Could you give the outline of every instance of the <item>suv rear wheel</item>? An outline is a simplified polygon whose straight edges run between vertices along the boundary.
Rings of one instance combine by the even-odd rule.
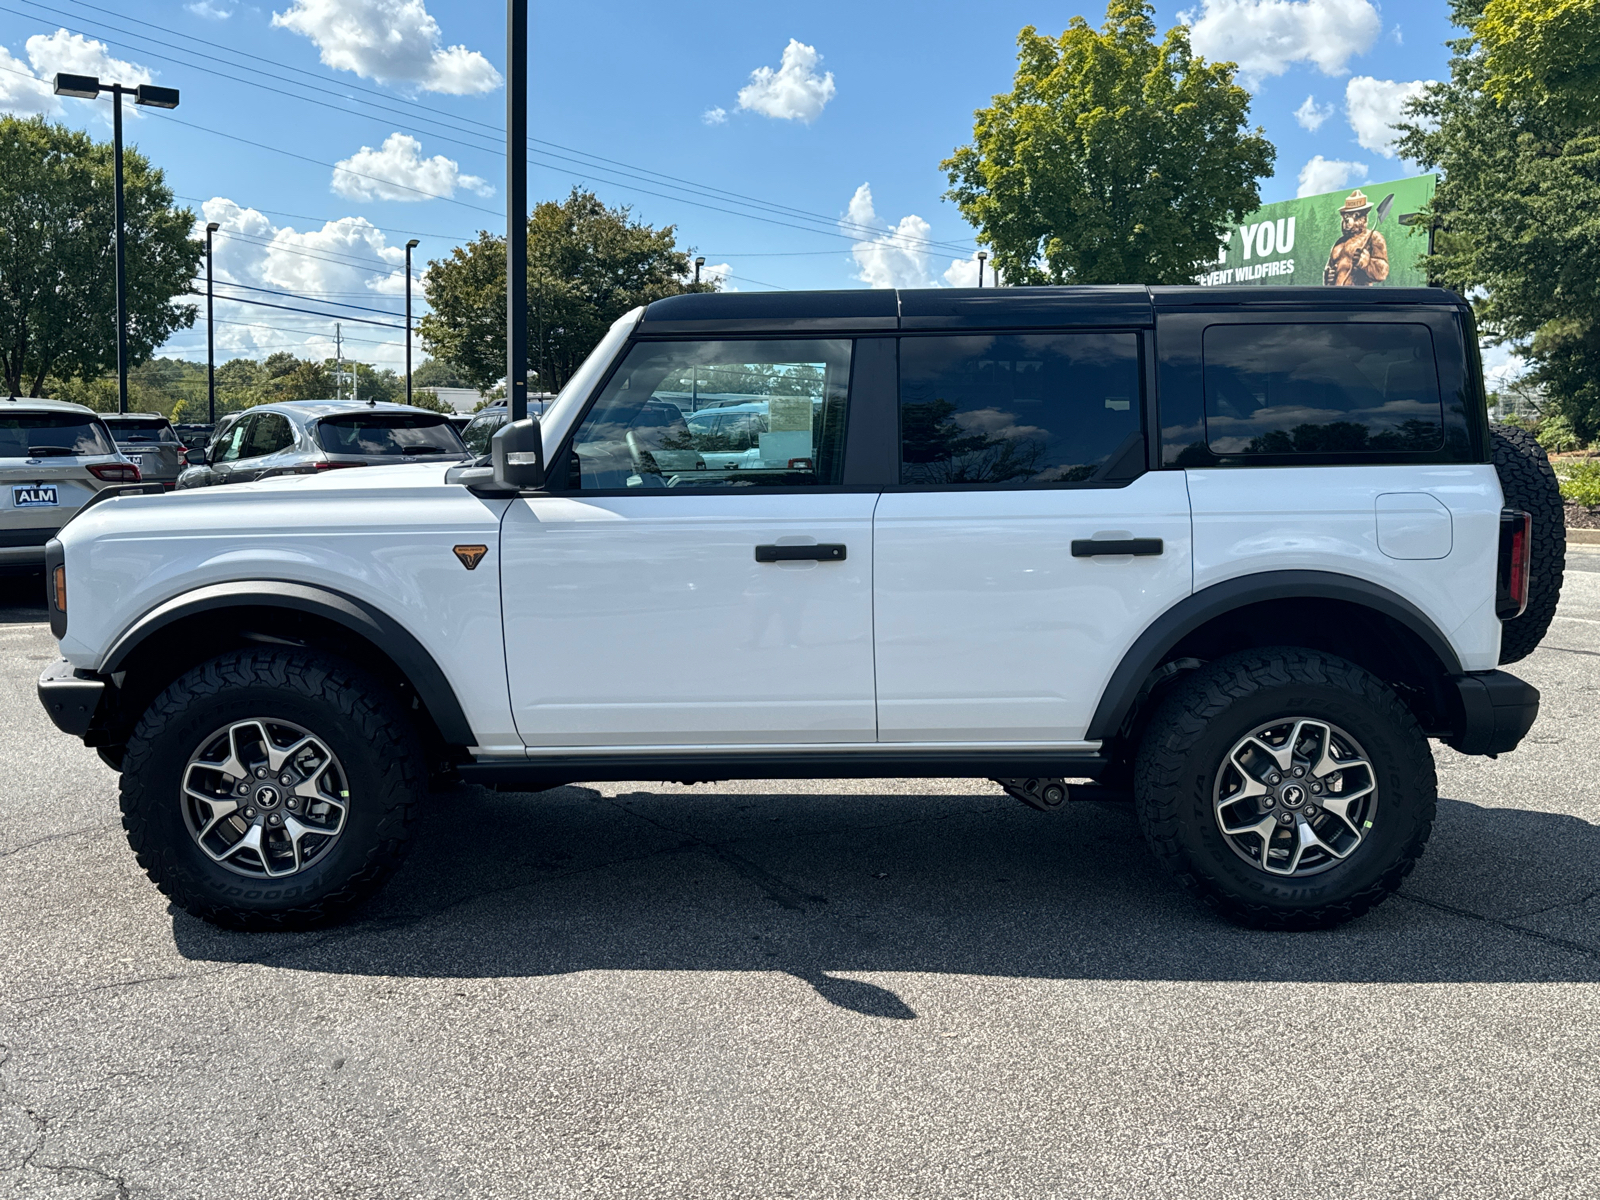
[[[175,903],[197,917],[228,928],[260,930],[304,929],[341,918],[377,890],[398,865],[410,833],[415,799],[426,790],[426,776],[413,731],[382,685],[349,664],[304,650],[274,649],[228,653],[186,673],[166,689],[145,712],[129,740],[122,766],[121,801],[128,838],[147,874]]]
[[[1293,647],[1244,651],[1214,662],[1179,685],[1156,712],[1140,749],[1134,782],[1139,819],[1153,851],[1188,891],[1227,919],[1258,928],[1309,929],[1333,926],[1364,913],[1396,889],[1418,860],[1429,835],[1437,802],[1433,756],[1416,720],[1394,692],[1364,669],[1335,656]]]

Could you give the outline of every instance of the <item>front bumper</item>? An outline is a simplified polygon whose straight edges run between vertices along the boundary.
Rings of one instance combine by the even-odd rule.
[[[1515,749],[1531,727],[1538,715],[1540,694],[1536,688],[1513,675],[1496,670],[1459,676],[1454,679],[1460,699],[1462,716],[1456,735],[1446,740],[1447,744],[1463,754],[1492,756]]]
[[[60,659],[41,672],[37,685],[40,701],[56,726],[64,732],[81,739],[88,734],[106,689],[105,680],[90,678],[80,678],[69,660]]]

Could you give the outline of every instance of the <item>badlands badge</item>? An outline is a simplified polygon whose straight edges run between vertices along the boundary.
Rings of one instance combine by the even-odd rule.
[[[475,569],[487,552],[488,547],[484,545],[458,545],[453,548],[454,553],[466,569],[470,571]]]

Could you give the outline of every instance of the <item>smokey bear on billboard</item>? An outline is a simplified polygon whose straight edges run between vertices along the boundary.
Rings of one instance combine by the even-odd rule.
[[[1214,268],[1201,274],[1198,283],[1210,286],[1249,284],[1301,284],[1352,287],[1425,286],[1426,280],[1421,260],[1429,245],[1422,212],[1435,190],[1436,176],[1424,175],[1267,205],[1255,212],[1227,234]]]

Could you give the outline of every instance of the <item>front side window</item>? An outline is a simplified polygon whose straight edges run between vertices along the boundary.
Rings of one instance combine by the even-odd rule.
[[[832,485],[841,481],[851,345],[847,339],[812,340],[724,341],[640,343],[633,347],[588,414],[573,441],[573,485],[584,490]]]
[[[1334,323],[1212,325],[1205,330],[1203,343],[1206,432],[1210,449],[1221,456],[1417,452],[1437,451],[1444,443],[1443,409],[1430,330],[1420,323]]]
[[[460,436],[445,417],[433,414],[373,413],[323,418],[317,426],[317,437],[323,449],[328,453],[401,458],[464,454],[464,449]]]
[[[1138,335],[1131,333],[1085,333],[1081,334],[959,335],[902,338],[900,345],[901,484],[931,486],[970,484],[1033,486],[1087,482],[1117,458],[1142,431]]]
[[[0,415],[0,458],[29,458],[104,455],[116,453],[115,448],[98,419],[66,412],[49,413],[36,412]]]
[[[236,419],[231,425],[225,423],[220,429],[217,438],[212,444],[211,462],[228,462],[235,461],[241,457],[245,444],[245,439],[249,428],[256,418],[253,413]]]

